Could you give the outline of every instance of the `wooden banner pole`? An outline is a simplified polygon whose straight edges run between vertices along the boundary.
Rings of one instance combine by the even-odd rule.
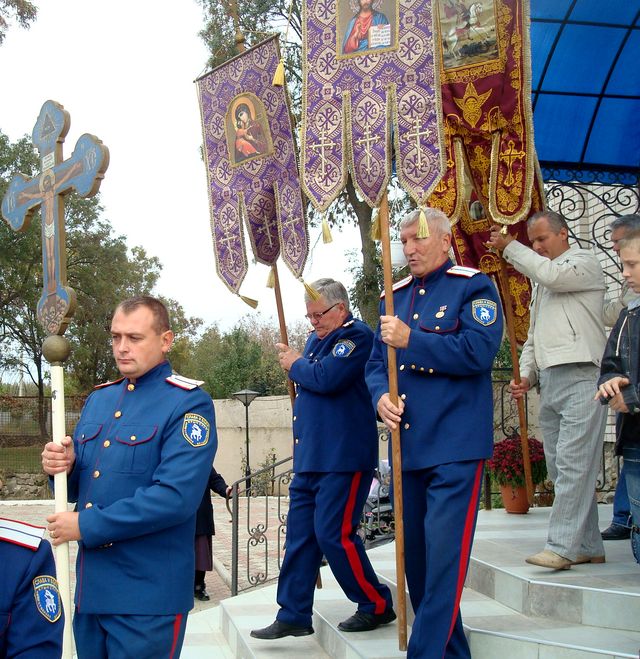
[[[392,441],[392,454],[395,530],[396,565],[398,632],[399,649],[404,652],[407,648],[407,625],[406,602],[404,536],[402,481],[402,464],[399,425],[391,431]],[[394,316],[392,271],[389,224],[389,211],[387,193],[385,192],[381,201],[379,213],[384,279],[385,303],[385,314]],[[396,349],[387,345],[388,358],[389,396],[391,401],[394,405],[398,405],[398,393]]]
[[[521,380],[517,348],[517,342],[510,287],[506,261],[500,254],[499,258],[500,264],[499,279],[504,301],[504,310],[508,336],[510,345],[513,368],[513,379],[516,384],[520,384]],[[521,444],[526,488],[529,505],[534,505],[534,492],[528,438],[528,432],[524,396],[516,400],[518,410]]]

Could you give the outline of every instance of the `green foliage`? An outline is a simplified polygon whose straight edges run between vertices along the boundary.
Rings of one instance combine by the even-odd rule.
[[[37,16],[37,7],[28,0],[0,0],[0,45],[2,44],[6,35],[6,32],[10,25],[11,18],[15,16],[15,19],[22,28],[28,29]]]
[[[158,259],[147,255],[142,247],[127,248],[125,237],[114,235],[110,223],[102,217],[103,211],[97,196],[86,200],[70,193],[65,199],[65,218],[68,285],[76,291],[78,303],[75,315],[66,333],[72,348],[71,356],[66,365],[66,386],[68,393],[87,393],[97,383],[116,375],[110,344],[110,321],[117,303],[131,296],[152,293],[160,275],[161,265]],[[23,371],[38,388],[40,395],[44,395],[44,366],[41,348],[45,335],[36,317],[35,310],[42,288],[42,268],[40,214],[36,212],[30,225],[21,233],[16,233],[4,222],[0,222],[0,368]],[[18,172],[28,176],[37,176],[39,161],[29,139],[25,137],[13,144],[0,131],[0,200],[4,195],[9,181]],[[166,299],[175,327],[177,339],[175,351],[179,361],[184,349],[181,343],[185,337],[193,337],[200,320],[186,318],[179,303]]]

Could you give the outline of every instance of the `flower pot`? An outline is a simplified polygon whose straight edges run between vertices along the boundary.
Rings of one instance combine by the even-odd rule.
[[[504,485],[500,485],[500,490],[504,506],[507,513],[520,514],[526,514],[529,509],[529,504],[527,494],[526,487],[522,486]]]

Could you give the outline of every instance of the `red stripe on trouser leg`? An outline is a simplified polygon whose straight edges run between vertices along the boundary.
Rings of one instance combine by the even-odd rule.
[[[341,543],[354,576],[358,584],[366,595],[375,605],[375,614],[379,615],[385,612],[386,605],[385,600],[365,577],[363,567],[355,545],[349,537],[352,531],[352,521],[355,504],[355,501],[361,478],[361,472],[356,472],[353,478],[348,499],[346,504],[342,523],[341,538]]]
[[[177,614],[174,621],[173,628],[173,637],[171,650],[170,652],[169,659],[173,659],[175,655],[176,645],[177,645],[181,630],[183,614]]]
[[[459,610],[459,606],[467,571],[473,534],[474,522],[477,512],[479,492],[483,470],[484,461],[480,460],[477,467],[474,482],[466,515],[464,528],[460,551],[460,559],[456,589],[455,601],[453,611],[447,642],[451,637],[455,625]]]

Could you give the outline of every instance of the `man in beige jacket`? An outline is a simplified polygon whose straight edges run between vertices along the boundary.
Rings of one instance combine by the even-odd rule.
[[[604,546],[599,532],[595,488],[607,410],[594,402],[593,398],[606,339],[603,320],[604,276],[598,260],[592,252],[568,244],[568,225],[561,216],[551,210],[534,214],[528,221],[528,232],[531,248],[516,241],[513,236],[501,234],[499,226],[492,227],[489,245],[503,251],[504,258],[534,282],[529,333],[520,358],[521,383],[511,382],[512,398],[521,398],[534,384],[540,386],[540,423],[549,475],[554,482],[555,496],[550,518],[547,541],[544,550],[526,559],[528,563],[552,569],[567,569],[577,563],[604,563]]]

